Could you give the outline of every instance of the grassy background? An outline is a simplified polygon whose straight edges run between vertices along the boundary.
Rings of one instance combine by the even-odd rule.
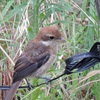
[[[34,37],[38,32],[39,28],[52,25],[57,25],[60,29],[60,30],[65,37],[67,41],[67,43],[61,46],[58,55],[57,60],[45,76],[52,77],[54,77],[62,73],[65,65],[63,60],[60,58],[64,55],[68,58],[75,54],[76,54],[89,51],[91,47],[95,42],[100,41],[100,37],[97,12],[95,6],[94,0],[0,0],[0,78],[4,80],[0,80],[0,84],[6,85],[11,83],[11,79],[10,75],[12,75],[13,70],[13,66],[17,56],[21,54],[24,48],[28,41],[34,38]],[[53,82],[52,84],[44,85],[40,87],[36,88],[31,91],[25,90],[20,89],[17,95],[21,97],[21,100],[92,100],[100,100],[100,94],[99,96],[100,86],[100,72],[99,67],[100,69],[100,64],[99,64],[95,66],[95,67],[81,73],[77,73],[69,76],[65,76]],[[31,79],[30,82],[35,85],[35,84],[43,82],[43,80]],[[26,84],[23,80],[23,85],[27,85]]]

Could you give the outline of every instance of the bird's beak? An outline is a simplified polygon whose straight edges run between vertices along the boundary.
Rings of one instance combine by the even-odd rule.
[[[61,37],[60,40],[62,42],[66,42],[66,39],[63,37]]]

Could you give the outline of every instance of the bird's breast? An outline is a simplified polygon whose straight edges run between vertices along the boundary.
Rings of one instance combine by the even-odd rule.
[[[56,56],[57,55],[51,54],[49,60],[36,71],[30,75],[32,76],[30,77],[39,77],[47,71],[49,70],[50,66],[54,63]]]

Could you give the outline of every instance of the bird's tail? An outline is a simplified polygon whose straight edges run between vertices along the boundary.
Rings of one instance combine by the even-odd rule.
[[[20,84],[20,81],[16,82],[11,85],[11,87],[7,93],[4,99],[5,100],[12,100]]]

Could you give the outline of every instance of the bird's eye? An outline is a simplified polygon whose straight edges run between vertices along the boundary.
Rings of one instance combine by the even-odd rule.
[[[50,36],[49,39],[51,40],[55,38],[54,36]]]

